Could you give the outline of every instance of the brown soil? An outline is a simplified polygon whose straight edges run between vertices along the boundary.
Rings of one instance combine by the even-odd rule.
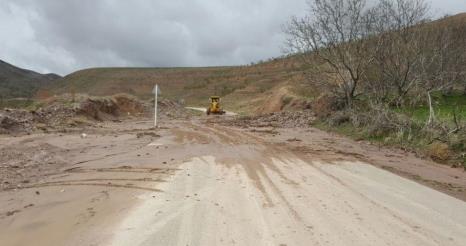
[[[147,236],[152,240],[170,240],[164,245],[174,245],[183,228],[194,231],[182,235],[206,235],[215,228],[193,227],[188,218],[202,219],[206,210],[219,216],[230,215],[225,222],[229,228],[245,228],[259,211],[264,212],[259,229],[266,225],[272,230],[285,220],[288,227],[282,230],[283,235],[292,235],[288,240],[298,239],[303,240],[309,235],[310,215],[329,216],[311,226],[320,230],[323,223],[333,230],[346,221],[355,227],[378,221],[398,224],[392,228],[382,225],[375,230],[385,231],[405,226],[410,217],[389,207],[402,204],[413,210],[419,204],[414,201],[404,202],[420,191],[423,203],[433,194],[438,200],[431,203],[451,202],[460,211],[459,201],[396,176],[380,170],[387,170],[466,201],[466,172],[417,158],[413,154],[354,141],[302,125],[301,118],[285,117],[292,112],[249,119],[229,117],[216,117],[168,118],[167,114],[174,111],[167,107],[160,128],[154,129],[150,119],[125,119],[120,122],[106,121],[83,129],[86,136],[82,138],[81,132],[53,133],[34,133],[17,137],[3,136],[0,140],[1,181],[6,181],[0,192],[0,245],[23,245],[33,241],[37,245],[103,245],[116,245],[119,236],[132,232],[133,224],[117,227],[125,218],[131,218],[134,206],[142,202],[154,201],[156,210],[149,206],[131,220],[138,232],[147,229],[135,222],[150,219],[167,225],[158,237]],[[403,183],[397,190],[390,190],[390,182],[377,191],[378,185],[386,180],[377,180],[372,174]],[[348,209],[357,209],[357,218],[364,218],[365,224],[354,218],[346,218]],[[416,228],[425,234],[436,224],[415,220],[429,229]],[[373,178],[367,186],[365,182],[349,180],[355,177]],[[338,172],[355,166],[347,177],[338,176]],[[327,234],[314,240],[330,240]],[[127,241],[120,244],[132,245],[131,239],[122,237]],[[136,241],[144,239],[144,234],[138,233]],[[186,227],[177,226],[187,218]],[[366,176],[357,176],[365,171],[371,172]],[[188,211],[186,218],[177,216]],[[295,237],[292,230],[302,231]],[[245,213],[230,213],[239,209]],[[455,230],[454,237],[462,239]],[[244,230],[238,237],[249,233]],[[414,192],[407,195],[404,189]],[[360,233],[372,234],[371,230]],[[411,239],[416,238],[399,232]],[[165,233],[173,237],[164,238]],[[238,222],[237,215],[243,223]]]
[[[268,114],[251,117],[237,117],[208,119],[206,122],[238,127],[254,134],[258,134],[263,138],[278,146],[284,146],[294,153],[312,160],[321,160],[327,162],[336,162],[346,160],[359,161],[370,164],[443,192],[462,200],[466,202],[466,172],[461,168],[455,168],[422,158],[413,153],[394,148],[389,148],[363,141],[357,141],[332,133],[328,133],[309,126],[315,118],[313,112],[284,112]]]
[[[30,134],[36,131],[56,131],[65,132],[71,129],[82,128],[94,126],[99,122],[108,121],[118,121],[129,118],[150,117],[153,115],[152,108],[153,102],[144,102],[125,94],[119,94],[109,97],[89,97],[85,95],[77,95],[72,97],[71,95],[65,95],[43,101],[44,106],[36,110],[10,109],[0,110],[0,134]],[[159,104],[159,113],[161,118],[189,118],[190,114],[180,105],[164,98]]]
[[[19,141],[19,142],[0,147],[0,179],[2,182],[0,185],[0,190],[4,190],[24,187],[36,182],[41,179],[50,175],[57,173],[59,169],[66,164],[63,156],[67,154],[62,148],[45,143],[41,143],[25,141]]]
[[[258,115],[252,116],[226,117],[220,118],[216,118],[208,119],[208,122],[213,123],[218,123],[232,126],[236,126],[244,128],[255,127],[280,127],[284,128],[305,127],[309,127],[311,123],[315,120],[315,114],[310,110],[305,110],[303,111],[284,111]]]

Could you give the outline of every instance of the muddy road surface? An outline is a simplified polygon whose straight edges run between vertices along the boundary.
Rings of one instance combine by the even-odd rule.
[[[234,127],[209,122],[205,117],[191,120],[164,122],[160,129],[151,129],[151,120],[127,121],[120,123],[106,123],[84,132],[36,134],[18,137],[0,137],[2,184],[0,194],[0,245],[260,245],[466,245],[466,176],[464,172],[419,159],[410,154],[395,150],[382,149],[336,136],[314,129],[263,129]]]

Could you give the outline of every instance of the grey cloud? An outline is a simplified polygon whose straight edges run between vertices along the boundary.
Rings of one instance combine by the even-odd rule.
[[[0,5],[0,58],[17,65],[44,72],[55,72],[63,74],[87,67],[104,66],[206,66],[243,64],[280,55],[280,48],[284,39],[280,26],[292,15],[302,15],[306,8],[306,0],[134,0],[130,1],[102,0],[1,0]],[[459,12],[463,6],[456,0],[443,0],[441,6],[446,6],[445,12]],[[439,7],[434,4],[433,8]]]

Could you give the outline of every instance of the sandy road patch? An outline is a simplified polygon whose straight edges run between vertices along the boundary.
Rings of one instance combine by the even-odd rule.
[[[298,159],[273,160],[274,164],[285,176],[278,175],[277,171],[266,168],[266,172],[259,175],[263,190],[259,189],[257,181],[250,178],[241,165],[228,167],[211,156],[204,156],[192,160],[182,165],[177,173],[166,183],[159,187],[165,191],[156,200],[148,193],[139,197],[141,202],[118,227],[113,238],[107,245],[462,245],[466,240],[466,204],[461,201],[369,165],[349,162],[331,165],[324,163],[316,163],[310,164]],[[297,184],[288,180],[300,181]]]

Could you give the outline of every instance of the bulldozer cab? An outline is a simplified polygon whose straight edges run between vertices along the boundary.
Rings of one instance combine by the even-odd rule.
[[[220,101],[220,97],[216,96],[211,96],[213,97],[210,97],[211,102],[214,103],[214,102],[217,103]]]

